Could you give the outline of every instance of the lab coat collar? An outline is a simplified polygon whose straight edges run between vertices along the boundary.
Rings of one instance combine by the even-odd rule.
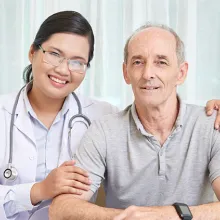
[[[2,98],[6,100],[4,100],[2,101],[3,105],[3,107],[8,113],[12,114],[12,111],[16,97],[18,92],[15,93],[13,93],[8,96],[9,95],[6,95]],[[76,91],[76,94],[78,97],[82,106],[82,108],[86,108],[94,104],[94,102],[92,99],[82,96],[84,95],[78,94]],[[20,113],[24,106],[24,94],[26,90],[30,85],[29,84],[25,87],[24,87],[19,98],[18,104],[16,109],[16,113],[17,115]],[[76,105],[71,103],[75,103],[75,100],[74,102],[70,101],[69,104],[69,109],[78,109]],[[71,100],[75,98],[72,95],[72,94],[67,95],[69,96]]]
[[[19,98],[18,103],[15,114],[16,114],[15,121],[15,126],[31,140],[35,145],[36,147],[36,141],[33,130],[32,124],[27,110],[25,105],[24,98],[25,93],[29,87],[31,85],[29,84],[25,87],[24,87],[21,93]],[[76,102],[72,94],[69,94],[68,99],[69,99],[68,104],[69,110],[67,114],[66,115],[67,119],[66,117],[63,133],[62,144],[62,149],[68,149],[65,147],[68,143],[68,139],[63,136],[67,135],[68,137],[68,123],[71,117],[76,114],[78,113],[78,107]],[[16,97],[18,93],[17,91],[17,93],[13,93],[9,95],[4,96],[3,104],[3,108],[10,114],[12,114],[12,111]],[[94,101],[88,98],[78,94],[77,95],[81,103],[83,114],[85,109],[86,108],[94,104]]]

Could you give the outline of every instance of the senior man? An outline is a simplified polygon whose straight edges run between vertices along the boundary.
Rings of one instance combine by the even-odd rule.
[[[220,219],[220,202],[213,203],[214,192],[220,200],[220,135],[218,131],[213,129],[215,115],[207,117],[203,107],[183,103],[181,99],[177,94],[177,87],[184,82],[187,74],[188,64],[185,60],[183,43],[177,34],[167,26],[149,24],[138,29],[128,40],[125,46],[123,70],[125,82],[131,84],[135,98],[134,103],[121,112],[103,117],[101,120],[93,123],[84,137],[76,153],[78,165],[89,172],[92,183],[91,190],[80,196],[64,195],[55,198],[50,209],[50,219],[73,219],[106,220],[110,219],[121,220],[130,220],[139,219],[143,220],[170,219],[198,219]],[[88,202],[99,187],[103,180],[106,192],[106,208],[100,207]]]

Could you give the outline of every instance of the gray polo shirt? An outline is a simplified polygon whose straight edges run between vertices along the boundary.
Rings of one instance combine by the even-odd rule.
[[[92,182],[91,190],[94,192],[99,188],[101,182],[104,180],[106,195],[106,203],[107,207],[120,208],[125,208],[131,205],[145,206],[164,205],[170,205],[176,202],[182,202],[191,205],[197,205],[212,202],[214,193],[211,186],[211,182],[220,176],[220,135],[218,131],[214,130],[214,121],[216,116],[207,117],[203,107],[185,104],[181,102],[179,114],[172,132],[162,147],[155,137],[145,131],[137,115],[134,104],[132,106],[128,106],[125,110],[115,114],[106,116],[100,120],[93,123],[84,137],[75,155],[79,166],[89,171]]]

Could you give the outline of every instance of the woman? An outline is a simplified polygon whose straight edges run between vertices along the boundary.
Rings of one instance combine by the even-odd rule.
[[[17,219],[22,220],[29,219],[32,214],[38,207],[42,205],[42,201],[49,200],[62,193],[69,193],[80,194],[82,190],[88,190],[90,182],[86,172],[78,168],[74,167],[74,161],[71,161],[71,156],[91,121],[103,115],[117,111],[116,108],[104,102],[98,102],[87,98],[74,96],[72,92],[80,85],[84,78],[87,70],[93,57],[94,45],[94,37],[92,29],[89,23],[81,14],[71,11],[65,11],[54,14],[46,19],[42,24],[29,51],[29,59],[31,63],[24,71],[24,77],[26,85],[21,91],[19,95],[15,94],[4,95],[0,97],[1,144],[0,153],[0,167],[1,171],[0,182],[0,205],[1,203],[0,219]],[[78,114],[81,103],[83,117],[76,117],[70,124],[73,128],[69,129],[69,124],[71,117]],[[44,220],[48,216],[41,216]],[[16,105],[16,96],[18,99]]]

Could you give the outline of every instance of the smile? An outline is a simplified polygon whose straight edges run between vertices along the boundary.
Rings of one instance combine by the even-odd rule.
[[[67,82],[68,81],[64,81],[52,76],[49,76],[50,79],[55,82],[61,84],[66,84]]]
[[[155,90],[159,88],[160,87],[151,86],[147,86],[145,87],[141,87],[141,89],[151,90]]]

